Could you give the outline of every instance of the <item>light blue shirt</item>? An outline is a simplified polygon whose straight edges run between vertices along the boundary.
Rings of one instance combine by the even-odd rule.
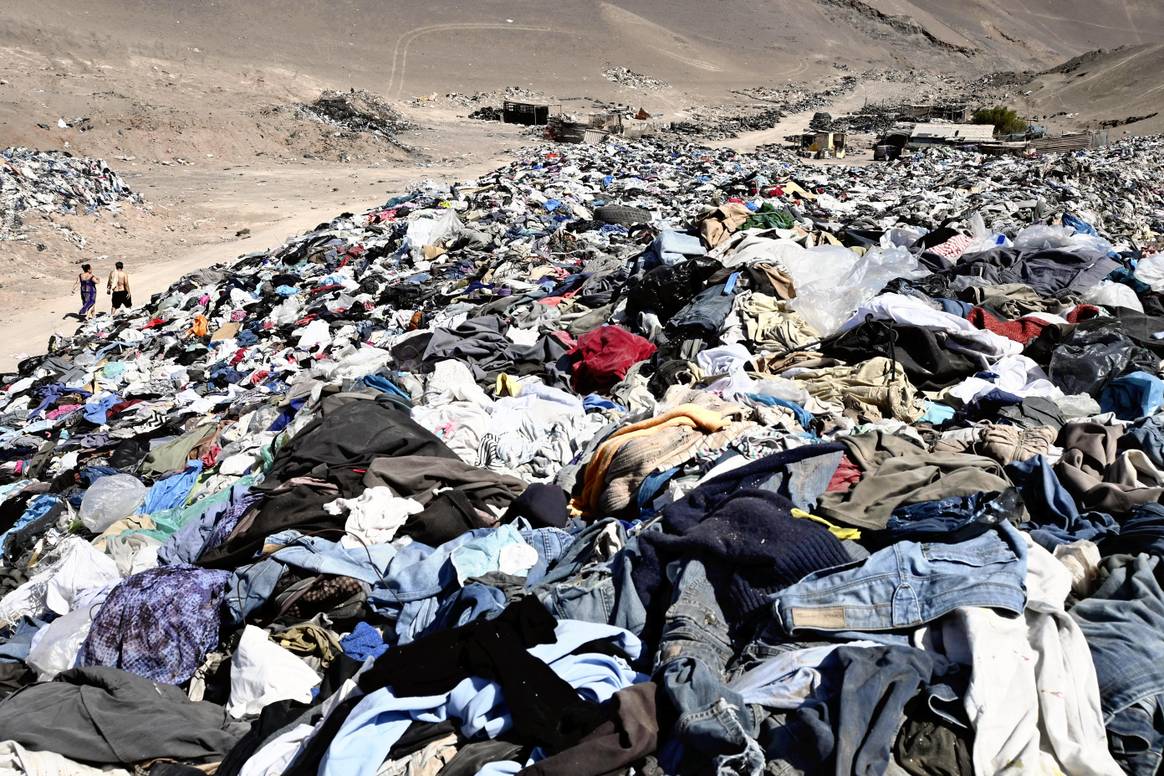
[[[468,677],[446,694],[418,697],[395,697],[387,686],[368,694],[352,711],[333,739],[321,762],[318,776],[374,776],[395,744],[413,721],[440,722],[450,719],[459,720],[462,734],[470,738],[483,734],[492,739],[512,726],[499,684],[477,677]],[[628,631],[613,626],[562,619],[555,629],[556,643],[539,645],[528,650],[529,654],[547,663],[554,672],[578,691],[580,696],[595,702],[604,702],[621,689],[649,678],[633,670],[622,658],[601,654],[570,655],[572,651],[593,640],[614,638],[623,653],[634,659],[640,654],[642,645],[639,639]]]

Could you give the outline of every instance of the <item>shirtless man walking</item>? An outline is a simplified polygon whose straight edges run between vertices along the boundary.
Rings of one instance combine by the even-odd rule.
[[[123,306],[127,311],[131,304],[130,286],[128,275],[125,271],[123,262],[117,261],[114,269],[109,275],[107,283],[107,293],[111,295],[112,309],[114,313]]]

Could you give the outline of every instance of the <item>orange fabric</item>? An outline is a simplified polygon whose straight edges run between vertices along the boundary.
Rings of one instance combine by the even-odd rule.
[[[730,422],[719,413],[694,404],[683,404],[661,415],[632,424],[617,430],[600,445],[586,467],[582,492],[577,500],[578,508],[585,512],[591,512],[597,508],[597,501],[604,485],[606,471],[617,452],[628,442],[654,433],[664,428],[675,426],[688,426],[708,433],[721,430]]]
[[[204,316],[199,314],[194,317],[193,323],[190,330],[193,335],[197,337],[204,337],[208,335],[208,319]]]

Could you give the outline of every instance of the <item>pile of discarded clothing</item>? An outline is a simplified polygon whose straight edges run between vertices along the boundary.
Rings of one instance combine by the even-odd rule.
[[[880,76],[870,71],[861,76],[844,75],[824,83],[791,83],[783,87],[755,87],[732,91],[738,96],[755,102],[712,106],[698,104],[683,111],[687,118],[672,123],[671,130],[676,135],[708,141],[736,138],[744,133],[769,130],[789,115],[824,109],[835,103],[839,97],[852,92],[861,81]]]
[[[96,317],[0,379],[0,756],[8,771],[219,776],[465,774],[1155,773],[1164,751],[1164,414],[1164,255],[1156,253],[1164,190],[1118,160],[1162,153],[1159,139],[1074,156],[986,163],[977,156],[942,151],[873,169],[811,168],[788,158],[647,143],[529,149],[501,171],[450,187],[424,185],[366,213],[346,214],[273,250],[188,274],[133,315]]]
[[[100,160],[75,156],[63,151],[38,151],[26,148],[10,147],[0,151],[0,225],[19,226],[20,213],[31,210],[46,213],[91,213],[101,208],[116,212],[120,203],[140,204],[141,198],[129,189],[121,177]]]
[[[394,137],[397,133],[416,128],[414,124],[406,119],[400,112],[379,96],[370,92],[353,89],[347,92],[326,89],[315,101],[297,106],[303,116],[352,133],[369,133],[388,138]]]

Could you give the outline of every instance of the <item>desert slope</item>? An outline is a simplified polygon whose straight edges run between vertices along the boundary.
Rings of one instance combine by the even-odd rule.
[[[130,53],[195,65],[229,61],[253,68],[278,68],[309,77],[375,90],[390,97],[432,91],[488,89],[512,82],[560,92],[607,89],[599,71],[604,63],[616,62],[696,91],[713,91],[728,85],[823,72],[834,62],[979,70],[1042,69],[1089,50],[1148,41],[1164,30],[1164,4],[1143,0],[966,0],[752,0],[711,4],[686,0],[624,0],[614,3],[586,0],[550,4],[525,0],[482,0],[469,4],[447,0],[417,3],[400,0],[271,0],[179,2],[172,0],[8,0],[0,43],[76,55]]]

